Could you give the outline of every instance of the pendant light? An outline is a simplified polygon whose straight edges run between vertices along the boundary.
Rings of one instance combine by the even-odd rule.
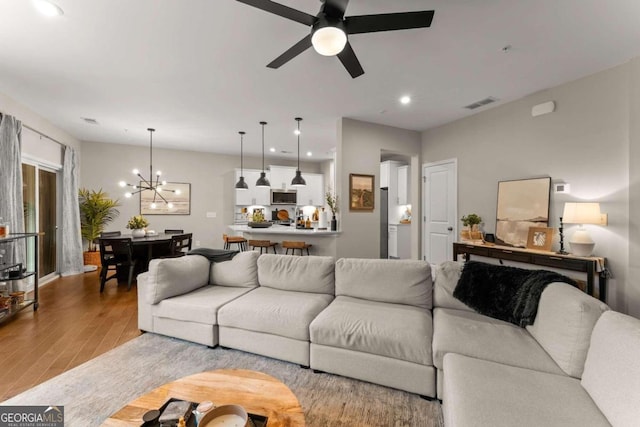
[[[260,124],[262,127],[262,171],[260,175],[260,177],[256,182],[256,186],[259,187],[270,187],[270,183],[266,176],[264,164],[264,126],[268,123],[264,121],[261,121]]]
[[[297,187],[306,186],[306,180],[301,176],[300,165],[300,123],[303,119],[299,117],[294,118],[297,122],[297,133],[296,131],[297,137],[297,167],[296,174],[291,183],[291,185]]]
[[[244,175],[243,172],[243,137],[246,133],[243,131],[239,131],[238,133],[240,134],[241,138],[241,172],[240,177],[238,181],[235,185],[235,188],[240,190],[244,190],[248,189],[248,185],[245,181]]]

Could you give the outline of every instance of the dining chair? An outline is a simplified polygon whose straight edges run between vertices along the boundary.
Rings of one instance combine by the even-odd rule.
[[[133,244],[131,238],[112,238],[104,239],[100,238],[99,242],[101,262],[102,268],[100,274],[100,292],[103,292],[106,281],[118,277],[118,267],[128,267],[128,290],[132,289],[131,288],[136,262],[133,256]],[[113,272],[112,276],[108,276],[109,271]]]
[[[184,234],[179,234],[173,235],[171,239],[170,254],[171,257],[178,257],[186,255],[187,252],[191,250],[192,244],[192,233],[188,233]]]
[[[182,229],[165,229],[164,232],[166,234],[184,234],[184,230]]]

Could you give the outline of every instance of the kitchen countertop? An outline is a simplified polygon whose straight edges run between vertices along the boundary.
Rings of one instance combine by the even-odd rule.
[[[340,234],[340,231],[305,229],[298,229],[294,226],[286,226],[274,224],[273,226],[266,228],[253,228],[246,225],[231,225],[227,227],[235,232],[249,233],[272,234],[300,235],[317,236],[334,236]]]

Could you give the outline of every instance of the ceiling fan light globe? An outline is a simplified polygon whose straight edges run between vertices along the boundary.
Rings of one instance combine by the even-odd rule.
[[[312,36],[312,44],[316,52],[324,56],[334,56],[342,52],[347,42],[347,35],[342,29],[332,26],[324,26],[326,27],[319,28],[315,30]]]

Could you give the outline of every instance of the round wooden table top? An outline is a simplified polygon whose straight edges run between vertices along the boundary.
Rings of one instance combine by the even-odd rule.
[[[226,369],[204,372],[185,377],[163,385],[135,399],[110,417],[101,425],[106,426],[139,426],[143,423],[142,417],[147,411],[161,407],[170,397],[194,402],[213,401],[216,406],[231,404],[237,404],[243,406],[247,412],[268,417],[268,427],[282,427],[305,426],[303,411],[295,395],[285,384],[273,377],[263,373],[254,371],[237,369]]]

